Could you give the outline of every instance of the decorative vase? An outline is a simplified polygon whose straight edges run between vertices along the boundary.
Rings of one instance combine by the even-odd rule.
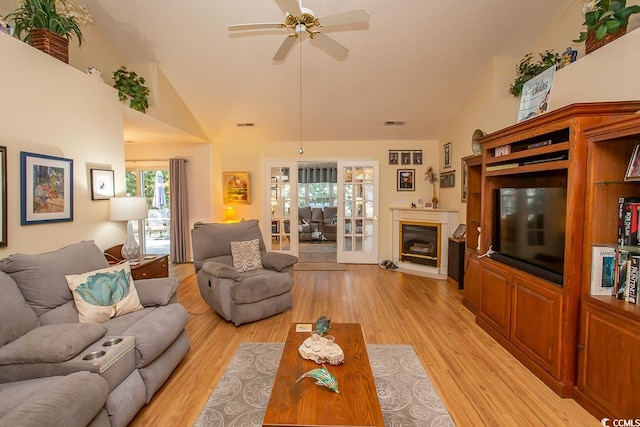
[[[66,38],[54,33],[50,30],[38,28],[34,28],[29,31],[29,44],[47,54],[65,63],[69,64],[69,40]]]
[[[587,37],[585,41],[585,50],[586,54],[588,54],[599,48],[620,37],[626,34],[626,26],[620,28],[616,33],[612,34],[607,33],[603,39],[599,40],[596,37],[596,32],[593,30],[589,30],[587,33]]]

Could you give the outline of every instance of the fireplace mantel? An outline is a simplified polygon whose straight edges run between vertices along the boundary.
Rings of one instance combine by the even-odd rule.
[[[393,261],[398,267],[398,271],[430,277],[438,279],[446,279],[447,275],[448,253],[448,238],[451,236],[458,225],[458,211],[450,209],[431,209],[416,207],[416,208],[393,206],[389,208],[392,212],[392,221],[393,225],[392,236]],[[400,260],[401,243],[401,223],[407,222],[414,223],[435,224],[439,224],[440,228],[439,243],[440,243],[439,260],[439,267],[434,267],[408,262],[404,262]]]

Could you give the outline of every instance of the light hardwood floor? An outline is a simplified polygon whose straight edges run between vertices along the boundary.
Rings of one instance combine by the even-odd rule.
[[[165,384],[132,422],[130,426],[192,426],[241,342],[284,342],[290,322],[311,322],[321,315],[327,315],[335,322],[361,322],[366,342],[382,344],[411,344],[439,392],[457,426],[597,426],[602,425],[573,400],[560,398],[533,375],[475,324],[474,317],[461,303],[462,293],[446,281],[438,281],[381,269],[374,265],[349,265],[347,271],[296,271],[294,277],[293,308],[285,313],[254,323],[237,327],[224,321],[213,312],[200,296],[191,264],[171,266],[171,274],[183,279],[178,291],[178,299],[190,313],[187,330],[191,343],[190,351]]]

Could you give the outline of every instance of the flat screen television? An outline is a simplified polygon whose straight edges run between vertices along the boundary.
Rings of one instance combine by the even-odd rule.
[[[563,285],[567,188],[550,188],[496,188],[492,245],[495,252],[491,258],[543,278],[559,285]]]

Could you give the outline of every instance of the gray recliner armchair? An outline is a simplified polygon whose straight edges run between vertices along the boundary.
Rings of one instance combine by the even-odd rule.
[[[291,290],[293,285],[293,266],[298,260],[296,256],[274,252],[267,253],[257,219],[227,224],[211,223],[196,223],[192,232],[193,260],[200,292],[205,301],[222,317],[228,321],[232,321],[236,326],[269,317],[291,308],[292,304]],[[242,255],[246,255],[247,244],[254,251],[255,259],[243,260],[239,254],[239,246],[245,248]],[[235,251],[232,256],[232,241]]]

